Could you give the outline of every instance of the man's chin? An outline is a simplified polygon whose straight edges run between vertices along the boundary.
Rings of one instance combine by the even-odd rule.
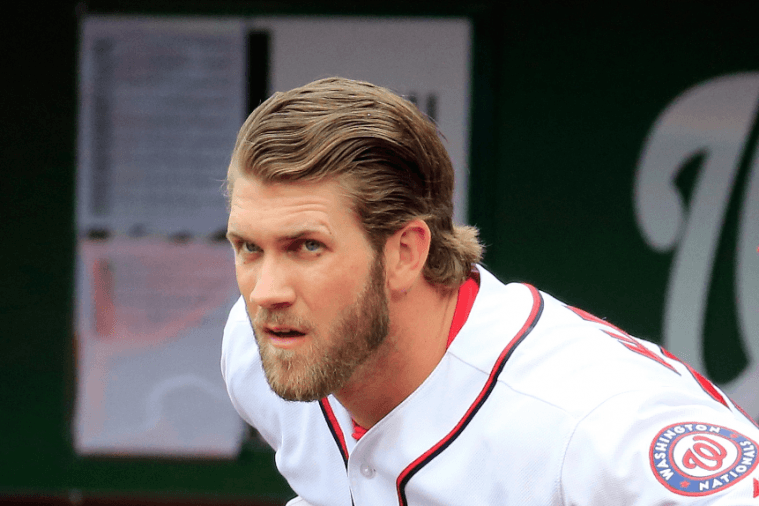
[[[273,392],[284,400],[298,402],[308,402],[320,399],[330,394],[333,390],[326,378],[320,377],[319,373],[309,370],[300,362],[299,358],[291,353],[279,353],[287,350],[277,350],[277,358],[269,357],[263,361],[265,375],[268,383]],[[290,355],[286,359],[282,355]]]
[[[314,396],[312,395],[304,395],[300,392],[282,391],[279,392],[275,391],[276,394],[282,399],[288,402],[311,402],[319,400],[327,396],[329,394],[325,395]]]
[[[269,380],[269,386],[275,394],[284,400],[292,402],[309,402],[318,400],[325,397],[332,392],[328,389],[317,389],[312,385],[293,385],[288,382],[279,380]]]

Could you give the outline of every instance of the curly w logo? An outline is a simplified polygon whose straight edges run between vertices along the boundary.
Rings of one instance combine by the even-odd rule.
[[[633,195],[638,226],[647,244],[658,252],[673,252],[664,312],[663,345],[702,372],[732,371],[710,375],[754,418],[759,418],[759,256],[756,251],[759,243],[759,123],[757,117],[759,102],[759,73],[745,73],[714,79],[691,88],[675,99],[657,119],[646,140],[636,172]]]

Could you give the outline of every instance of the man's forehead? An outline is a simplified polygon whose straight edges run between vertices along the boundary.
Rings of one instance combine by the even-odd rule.
[[[348,208],[353,209],[354,196],[350,182],[344,177],[333,176],[321,178],[317,180],[299,179],[279,179],[269,180],[254,175],[242,174],[236,170],[234,176],[230,170],[230,175],[227,181],[228,197],[230,204],[234,201],[237,193],[237,188],[241,186],[246,190],[254,190],[263,194],[279,193],[280,195],[317,194],[328,197],[334,200],[336,204],[340,204]]]
[[[240,177],[235,181],[230,199],[229,232],[237,230],[263,229],[274,225],[280,234],[291,235],[312,231],[331,232],[337,222],[348,220],[354,223],[359,222],[342,185],[334,179],[315,182],[289,181],[266,182],[254,177]]]

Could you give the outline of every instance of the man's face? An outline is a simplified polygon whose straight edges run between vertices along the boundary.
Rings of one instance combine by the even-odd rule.
[[[238,285],[245,300],[269,385],[284,399],[306,401],[319,399],[345,386],[354,371],[371,356],[387,335],[389,322],[382,257],[374,252],[366,238],[361,225],[337,182],[264,184],[253,178],[237,177],[233,188],[227,236],[234,247]]]

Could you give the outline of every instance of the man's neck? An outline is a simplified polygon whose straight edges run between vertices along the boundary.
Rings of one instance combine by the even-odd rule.
[[[376,354],[356,370],[346,386],[334,395],[360,425],[369,429],[397,406],[422,384],[435,368],[445,354],[448,336],[456,306],[457,294],[455,290],[443,293],[422,280],[405,294],[400,294],[388,302],[391,322],[389,335]]]

